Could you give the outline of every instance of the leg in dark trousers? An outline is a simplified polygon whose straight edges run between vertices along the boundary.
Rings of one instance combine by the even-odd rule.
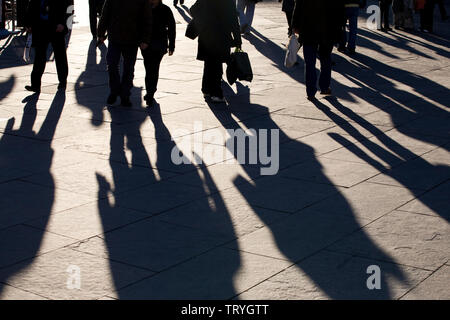
[[[47,51],[50,40],[46,41],[43,38],[39,43],[35,45],[35,55],[32,73],[31,74],[31,85],[33,88],[40,89],[41,85],[41,79],[43,74],[45,70],[47,58]]]
[[[123,71],[121,87],[121,91],[120,96],[121,94],[122,99],[128,99],[131,94],[131,88],[133,87],[134,71],[136,61],[137,57],[137,53],[138,47],[136,46],[124,46],[122,51],[123,61]]]
[[[382,24],[382,30],[389,30],[389,21],[390,7],[392,3],[392,0],[385,0],[379,2],[380,6],[380,11],[381,15],[380,20]]]
[[[148,103],[152,100],[154,95],[157,90],[157,85],[159,77],[159,70],[161,61],[164,55],[164,53],[160,51],[153,51],[148,49],[143,52],[145,71],[146,69],[146,75],[145,79],[147,95],[146,95],[145,99]]]
[[[288,24],[288,34],[289,36],[292,35],[292,19],[293,13],[292,11],[288,11],[286,12],[285,12]]]
[[[330,87],[331,82],[332,62],[331,55],[333,47],[332,45],[319,45],[318,53],[319,53],[321,68],[319,80],[319,87],[321,91],[322,92],[326,92]]]
[[[219,98],[223,98],[223,94],[221,86],[222,75],[223,73],[222,62],[216,59],[212,58],[210,59],[206,59],[204,63],[204,69],[202,83],[202,91],[204,94],[208,94]]]
[[[107,57],[106,56],[109,79],[109,84],[111,95],[115,96],[119,96],[121,91],[121,84],[120,77],[119,66],[121,55],[121,49],[120,45],[117,45],[111,42],[110,42],[108,46]]]
[[[442,0],[438,0],[438,4],[442,20],[447,20],[448,18],[446,10],[444,3],[444,1]]]
[[[319,85],[321,92],[326,92],[330,88],[332,63],[331,58],[331,54],[333,46],[331,45],[305,44],[303,47],[305,63],[305,77],[307,96],[310,98],[314,97],[317,91],[317,79],[316,66],[317,54],[319,54],[321,66],[321,69],[319,81]]]
[[[55,34],[51,40],[51,43],[53,48],[58,77],[60,85],[65,86],[67,81],[68,73],[68,63],[67,58],[66,47],[65,36],[62,34]]]
[[[423,11],[423,15],[420,16],[424,18],[421,21],[421,26],[422,30],[426,30],[430,32],[433,32],[433,26],[434,20],[433,18],[435,6],[435,0],[427,0],[425,4],[425,7]]]
[[[97,35],[97,1],[99,0],[89,0],[89,11],[90,27],[91,33],[93,37],[96,37]]]

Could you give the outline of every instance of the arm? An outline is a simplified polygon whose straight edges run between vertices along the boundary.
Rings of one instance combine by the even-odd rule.
[[[169,55],[172,55],[175,49],[176,29],[176,23],[172,12],[170,8],[168,8],[168,27],[169,47]]]
[[[99,40],[103,40],[103,42],[106,38],[106,36],[107,28],[109,24],[111,13],[112,4],[111,6],[111,0],[106,0],[102,10],[102,13],[98,24],[97,33]]]
[[[147,48],[151,41],[152,29],[152,9],[149,1],[144,1],[143,11],[141,16],[140,29],[142,30],[141,37],[140,41],[141,49],[144,50]]]
[[[231,20],[230,19],[231,25],[231,30],[233,37],[233,46],[237,48],[240,48],[242,44],[239,21],[238,20],[238,16],[235,1],[229,1],[230,5],[228,14]]]

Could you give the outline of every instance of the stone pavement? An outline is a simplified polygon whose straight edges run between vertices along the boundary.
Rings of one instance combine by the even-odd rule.
[[[14,40],[0,57],[0,299],[412,299],[450,299],[450,154],[450,89],[450,29],[436,13],[436,36],[402,32],[382,33],[365,28],[362,14],[358,54],[352,57],[336,53],[332,87],[336,96],[311,103],[306,98],[302,63],[290,70],[283,67],[284,45],[287,41],[285,19],[278,2],[266,1],[257,5],[253,32],[244,39],[243,49],[250,54],[255,80],[231,86],[224,84],[228,105],[208,106],[201,94],[202,63],[195,60],[196,42],[183,37],[189,15],[186,7],[175,8],[178,36],[175,55],[163,59],[155,107],[146,110],[142,102],[145,73],[141,59],[137,63],[132,109],[104,106],[108,91],[104,47],[96,50],[87,26],[77,23],[69,44],[70,77],[67,93],[58,92],[55,63],[48,63],[40,96],[30,96],[23,88],[29,81],[31,66],[21,62],[21,40]],[[274,176],[260,175],[264,165],[237,163],[226,147],[225,129],[242,129],[260,129],[279,129],[279,172]],[[194,158],[189,144],[204,163],[175,165],[170,157],[177,146],[187,158]],[[367,283],[376,284],[378,266],[381,289],[368,290]]]

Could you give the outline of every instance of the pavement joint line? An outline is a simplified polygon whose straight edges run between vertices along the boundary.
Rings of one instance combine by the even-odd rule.
[[[11,287],[18,290],[22,291],[38,296],[47,300],[50,300],[50,298],[42,295],[38,293],[28,290],[24,288],[18,287],[8,283],[0,281],[0,284],[4,284],[2,285],[5,286]]]
[[[431,273],[419,282],[414,286],[408,289],[402,296],[397,299],[400,300],[404,297],[409,293],[413,291],[414,289],[418,287],[428,279],[431,277],[441,269],[445,267],[446,265],[446,263],[443,264],[435,270],[431,271]],[[429,270],[424,270],[427,271]]]

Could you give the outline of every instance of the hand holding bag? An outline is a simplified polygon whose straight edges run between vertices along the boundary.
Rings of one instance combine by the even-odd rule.
[[[253,78],[253,74],[250,61],[247,53],[243,51],[239,48],[235,48],[237,49],[231,54],[229,62],[227,68],[227,79],[231,86],[234,82],[238,79],[242,81],[247,81],[251,82]]]

